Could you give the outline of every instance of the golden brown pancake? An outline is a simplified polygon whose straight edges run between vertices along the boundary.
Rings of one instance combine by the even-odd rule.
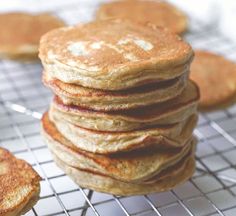
[[[197,121],[197,116],[196,114],[192,116],[181,122],[175,124],[162,126],[157,126],[140,130],[131,131],[127,132],[107,132],[87,129],[79,127],[67,122],[62,119],[58,118],[49,112],[50,121],[54,124],[60,133],[66,138],[71,141],[74,145],[83,150],[95,153],[107,154],[119,152],[123,151],[130,151],[134,149],[137,149],[154,145],[158,148],[177,147],[182,147],[188,142],[192,135],[193,130],[196,125]],[[43,123],[47,121],[48,117],[46,112],[43,119]]]
[[[36,15],[24,13],[16,12],[14,13],[6,13],[0,14],[0,27],[1,25],[0,34],[0,57],[4,58],[8,58],[26,60],[31,60],[37,58],[38,48],[40,37],[47,32],[53,29],[64,26],[63,22],[57,18],[49,14],[40,14]]]
[[[54,93],[60,97],[64,104],[71,105],[78,105],[78,106],[95,110],[101,111],[122,110],[140,107],[162,102],[169,100],[176,97],[181,94],[185,87],[186,87],[188,76],[184,75],[181,76],[172,80],[157,83],[131,89],[127,90],[113,91],[107,91],[88,88],[83,87],[75,84],[71,84],[65,83],[59,80],[54,78],[50,78],[47,73],[44,72],[43,79],[44,84],[53,90]]]
[[[200,109],[204,111],[218,109],[223,107],[228,104],[235,102],[236,88],[236,64],[228,60],[221,56],[211,53],[204,51],[195,51],[195,58],[193,63],[191,67],[191,73],[190,78],[196,82],[199,86],[200,90]]]
[[[46,72],[51,76],[66,83],[73,83],[85,87],[108,90],[116,90],[127,89],[151,83],[156,83],[162,80],[168,80],[173,79],[187,73],[193,57],[193,52],[189,44],[185,43],[179,36],[173,34],[166,29],[150,24],[142,24],[126,20],[113,19],[101,21],[93,22],[72,27],[66,27],[51,31],[43,36],[40,43],[39,55]]]
[[[159,179],[158,176],[155,181],[149,184],[135,184],[127,183],[113,179],[104,175],[100,175],[100,174],[83,170],[77,169],[71,166],[69,166],[58,158],[55,154],[54,159],[57,165],[79,185],[86,188],[94,190],[100,192],[106,193],[123,196],[141,195],[150,193],[161,192],[169,190],[184,182],[190,178],[193,174],[195,170],[195,160],[193,154],[192,154],[180,163],[177,167],[173,167],[173,169],[168,170],[168,175],[166,172],[165,177]]]
[[[29,164],[22,160],[16,158],[8,151],[0,147],[0,215],[9,216],[21,215],[25,213],[33,207],[39,198],[40,187],[39,182],[41,178],[39,176],[32,168]]]
[[[82,170],[99,173],[124,182],[144,182],[151,179],[155,176],[159,175],[164,170],[176,164],[192,151],[193,145],[191,145],[192,140],[191,136],[187,143],[181,148],[161,149],[151,145],[149,148],[137,150],[125,153],[118,153],[110,155],[105,155],[89,153],[77,147],[63,136],[62,136],[53,123],[44,117],[43,122],[42,134],[51,151],[59,158],[70,166],[72,166]]]
[[[59,118],[81,127],[94,130],[105,131],[128,131],[140,129],[145,128],[156,125],[165,125],[174,124],[184,120],[195,113],[197,113],[197,107],[199,99],[199,92],[198,87],[191,81],[187,83],[187,88],[183,91],[181,95],[172,100],[167,102],[145,107],[143,108],[119,111],[107,112],[99,111],[94,111],[90,109],[86,109],[78,106],[65,105],[58,97],[55,97],[50,109],[51,109],[51,113]]]
[[[150,22],[158,26],[164,27],[168,28],[175,33],[180,34],[186,31],[187,27],[187,17],[180,10],[168,3],[163,1],[142,1],[138,0],[134,1],[127,0],[125,1],[118,1],[110,2],[101,6],[97,12],[96,17],[98,19],[119,18],[123,18],[140,22],[145,23]]]

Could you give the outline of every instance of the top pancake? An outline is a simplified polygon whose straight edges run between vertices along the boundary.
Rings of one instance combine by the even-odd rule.
[[[222,107],[235,101],[236,85],[236,64],[228,60],[221,56],[211,53],[204,51],[196,51],[196,56],[191,67],[191,71],[190,78],[192,79],[199,85],[201,97],[200,100],[200,106],[201,110],[210,110],[218,108],[222,108]]]
[[[108,90],[117,90],[126,89],[163,80],[168,80],[179,76],[189,71],[189,65],[193,56],[193,52],[190,46],[179,37],[171,33],[167,30],[150,24],[141,24],[127,20],[113,19],[108,20],[98,21],[72,27],[67,27],[54,30],[43,36],[40,43],[40,57],[47,73],[56,78],[66,83],[74,83],[86,87]]]
[[[16,158],[9,152],[7,150],[0,148],[0,215],[4,215],[8,216],[13,215],[20,215],[24,213],[31,208],[33,204],[37,201],[39,194],[40,187],[39,184],[40,178],[38,174],[33,170],[31,166],[24,161]]]
[[[0,27],[1,25],[0,34],[0,57],[19,57],[24,56],[24,57],[28,56],[29,57],[38,53],[38,47],[39,41],[41,36],[50,30],[60,27],[64,26],[63,22],[57,18],[49,14],[40,14],[36,15],[16,12],[17,13],[8,13],[0,14]]]
[[[173,6],[165,2],[153,1],[117,1],[113,2],[102,5],[98,10],[96,15],[97,19],[118,18],[125,18],[131,20],[135,20],[139,22],[150,22],[157,25],[162,27],[166,27],[175,33],[180,34],[186,31],[187,27],[187,17],[179,10]]]

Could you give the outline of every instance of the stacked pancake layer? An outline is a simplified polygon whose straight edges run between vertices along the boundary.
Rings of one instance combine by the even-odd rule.
[[[195,164],[194,155],[196,141],[192,135],[197,122],[197,105],[199,98],[198,88],[194,83],[188,80],[189,69],[193,56],[192,48],[175,35],[164,29],[151,25],[139,24],[125,20],[106,20],[86,24],[74,27],[61,28],[50,32],[43,36],[40,46],[40,57],[44,66],[43,81],[56,95],[50,107],[49,111],[45,113],[42,122],[42,133],[58,165],[80,186],[103,192],[119,195],[135,195],[168,190],[190,178],[194,171]]]

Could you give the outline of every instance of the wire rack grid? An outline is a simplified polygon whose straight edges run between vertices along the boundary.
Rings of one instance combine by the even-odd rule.
[[[170,216],[175,215],[185,216],[190,215],[221,215],[232,216],[236,215],[236,135],[236,105],[226,110],[200,115],[200,119],[195,133],[199,139],[196,155],[197,161],[197,169],[191,180],[171,191],[142,196],[120,197],[99,193],[78,187],[75,183],[71,180],[55,165],[47,148],[40,136],[40,120],[42,113],[46,110],[51,99],[51,94],[41,83],[41,74],[42,68],[39,63],[23,63],[1,60],[0,65],[0,146],[8,149],[18,157],[28,161],[42,177],[40,200],[26,216],[37,215],[103,215],[107,216],[137,215],[141,216],[164,215]],[[236,45],[220,34],[215,25],[207,25],[190,17],[190,29],[186,38],[194,48],[207,49],[223,55],[232,60],[236,60]],[[73,24],[80,20],[85,21],[91,19],[91,13],[98,5],[85,3],[62,6],[52,11],[57,15],[65,19],[68,23]]]

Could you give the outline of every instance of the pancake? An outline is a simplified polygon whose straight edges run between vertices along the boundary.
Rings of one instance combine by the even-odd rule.
[[[177,163],[190,152],[190,149],[193,148],[191,144],[192,140],[191,137],[189,141],[183,148],[167,149],[160,149],[153,147],[148,148],[125,153],[118,153],[110,155],[93,154],[76,147],[76,146],[60,134],[60,133],[56,128],[54,124],[49,121],[43,123],[42,133],[44,138],[50,149],[56,156],[69,165],[77,168],[83,170],[87,170],[91,172],[99,173],[121,181],[128,182],[143,182],[159,174],[160,172]]]
[[[181,94],[185,87],[187,82],[188,76],[184,75],[173,80],[158,83],[149,85],[127,90],[119,91],[109,91],[97,90],[80,86],[73,84],[64,83],[57,79],[50,78],[47,73],[44,72],[43,81],[45,85],[52,89],[54,93],[60,97],[64,104],[68,104],[77,105],[81,107],[97,110],[107,111],[114,110],[121,110],[135,108],[153,104],[163,102],[171,99]]]
[[[173,79],[182,75],[188,73],[193,56],[193,52],[189,44],[185,43],[181,38],[166,29],[150,24],[142,24],[126,20],[112,19],[101,21],[93,22],[72,27],[61,28],[51,31],[43,36],[40,43],[39,56],[46,71],[50,76],[67,83],[73,83],[85,87],[107,90],[116,90],[127,89],[151,83],[156,83],[160,81]]]
[[[146,147],[153,145],[160,148],[173,147],[180,147],[184,145],[189,140],[192,135],[193,130],[196,125],[197,121],[197,115],[190,116],[189,118],[179,123],[169,125],[150,128],[142,130],[133,131],[127,132],[106,132],[91,130],[83,128],[76,126],[54,116],[49,113],[50,121],[48,117],[48,113],[45,113],[42,122],[47,125],[51,120],[53,124],[54,123],[59,132],[66,138],[71,141],[74,145],[83,150],[95,153],[107,154],[114,153],[122,151],[129,151],[135,149]]]
[[[200,91],[201,96],[199,106],[202,111],[214,110],[216,109],[225,108],[225,105],[229,105],[235,102],[236,98],[235,96],[236,92],[236,64],[228,60],[221,56],[211,53],[204,51],[196,51],[196,56],[194,61],[191,67],[191,78],[199,85]]]
[[[86,171],[77,169],[73,167],[67,165],[54,155],[54,159],[57,165],[79,185],[79,186],[90,189],[100,192],[107,193],[115,195],[123,196],[142,195],[150,193],[161,192],[169,190],[184,182],[190,178],[193,174],[195,170],[195,160],[193,155],[192,155],[182,162],[182,167],[178,166],[176,170],[176,166],[172,170],[168,170],[169,174],[165,178],[157,179],[155,183],[147,184],[136,184],[126,183],[121,181],[115,180],[109,177]]]
[[[35,205],[39,198],[40,189],[40,185],[39,183],[41,178],[39,176],[32,168],[29,164],[22,160],[16,158],[8,151],[0,147],[0,186],[1,184],[0,191],[0,215],[9,216],[21,215],[25,213],[31,209]]]
[[[7,58],[25,60],[32,60],[37,58],[38,48],[40,37],[47,32],[52,29],[64,26],[63,22],[57,18],[49,14],[40,14],[36,15],[17,12],[12,13],[6,13],[0,14],[0,24],[1,28],[0,33],[0,58]]]
[[[143,108],[113,112],[100,112],[82,108],[78,106],[65,105],[58,97],[55,97],[50,109],[51,109],[50,113],[54,116],[55,115],[58,119],[62,119],[80,127],[94,130],[105,131],[130,131],[144,128],[156,125],[165,125],[174,124],[184,120],[195,113],[197,113],[197,108],[199,97],[199,91],[197,87],[194,83],[190,81],[185,89],[180,96],[166,103],[161,103]]]
[[[186,31],[187,27],[187,17],[180,10],[168,3],[163,1],[140,1],[136,0],[135,2],[126,0],[127,1],[116,1],[101,5],[99,9],[96,14],[96,18],[98,19],[119,18],[123,18],[140,22],[145,23],[150,22],[158,26],[165,27],[178,34],[181,34]]]

